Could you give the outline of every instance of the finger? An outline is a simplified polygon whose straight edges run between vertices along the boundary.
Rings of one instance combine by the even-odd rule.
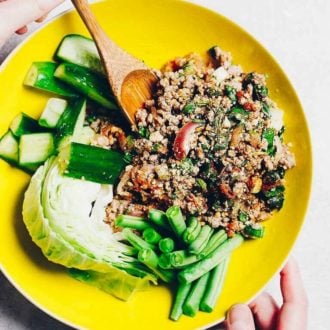
[[[249,304],[249,306],[254,316],[256,324],[259,328],[263,330],[267,330],[274,329],[276,325],[279,311],[279,307],[273,297],[272,297],[268,293],[264,292]]]
[[[35,22],[40,23],[41,23],[46,19],[48,15],[46,14],[44,15],[39,18],[35,20]]]
[[[255,330],[254,322],[252,313],[249,307],[245,305],[241,304],[237,304],[237,305],[232,306],[228,313],[227,319],[226,321],[227,329],[230,330]]]
[[[16,31],[14,32],[20,35],[24,34],[28,32],[28,30],[27,26],[23,26],[23,27],[19,29]]]
[[[29,23],[41,17],[65,0],[10,0],[8,1],[0,2],[0,43],[2,42],[14,32]]]
[[[307,296],[305,290],[303,286],[302,280],[298,266],[296,262],[291,258],[280,273],[281,277],[281,290],[283,298],[283,305],[281,309],[280,316],[278,322],[278,329],[292,330],[299,329],[303,330],[307,328],[307,319],[308,301]]]

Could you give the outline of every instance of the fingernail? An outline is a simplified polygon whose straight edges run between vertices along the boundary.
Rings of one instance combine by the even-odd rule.
[[[227,320],[229,327],[230,330],[244,330],[249,329],[251,328],[251,324],[253,321],[252,315],[250,310],[248,306],[241,304],[237,304],[232,307],[229,311],[228,315]]]

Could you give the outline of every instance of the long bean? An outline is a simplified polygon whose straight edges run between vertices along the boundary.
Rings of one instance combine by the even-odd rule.
[[[195,282],[184,303],[182,308],[185,315],[192,317],[194,317],[199,309],[200,303],[206,289],[210,273],[208,272],[207,272]]]
[[[138,217],[127,215],[122,215],[124,214],[120,215],[115,219],[115,226],[125,228],[130,228],[138,230],[142,230],[141,231],[151,227],[147,221],[143,218],[142,217]]]
[[[240,245],[244,240],[242,236],[237,233],[234,237],[229,239],[218,247],[218,248],[204,258],[196,263],[189,266],[181,271],[178,275],[179,281],[183,283],[189,283],[199,278],[208,272],[219,264],[223,259],[225,257],[232,251]]]
[[[179,319],[182,314],[182,307],[185,301],[185,300],[189,293],[192,285],[191,283],[179,283],[175,299],[170,315],[170,319],[176,321]]]
[[[199,255],[200,259],[202,259],[210,253],[214,251],[218,246],[225,242],[228,236],[227,235],[225,231],[226,230],[219,230],[213,234],[210,238],[207,244],[203,250],[201,251]]]
[[[151,228],[147,228],[143,231],[143,235],[142,235],[145,241],[151,244],[156,244],[160,241],[162,237],[155,229]]]
[[[197,237],[201,229],[201,225],[197,218],[196,217],[192,217],[188,220],[189,222],[188,226],[186,229],[183,233],[182,237],[184,242],[187,244],[191,244]]]
[[[161,228],[168,230],[170,230],[168,223],[168,220],[166,215],[163,211],[155,209],[151,209],[148,213],[148,218],[150,222]]]
[[[165,253],[161,254],[158,260],[158,264],[160,268],[165,269],[169,269],[173,268],[171,263],[169,253]]]
[[[128,228],[124,228],[122,232],[124,238],[134,247],[139,250],[151,248],[149,249],[155,249],[155,246],[150,244],[145,241],[140,237],[134,233],[133,232],[132,230]]]
[[[190,244],[188,249],[190,253],[197,254],[198,254],[204,249],[208,242],[212,234],[213,230],[209,225],[204,225],[201,229],[198,235],[194,241]]]
[[[180,208],[177,206],[173,206],[168,209],[167,208],[166,215],[167,217],[171,227],[177,237],[181,237],[181,236],[186,228],[186,224]]]
[[[158,265],[158,257],[154,250],[148,248],[146,249],[141,249],[138,254],[138,260],[149,266],[156,268]]]
[[[171,238],[167,237],[160,240],[158,244],[159,248],[162,251],[160,252],[167,253],[172,252],[174,250],[175,244],[174,240]]]
[[[158,268],[158,257],[155,252],[151,249],[143,249],[139,251],[138,256],[138,260],[144,264],[152,271],[162,280],[167,283],[169,283],[173,281],[175,276],[174,272],[172,270],[162,269]]]
[[[228,255],[223,261],[210,272],[210,276],[208,281],[207,286],[202,299],[200,303],[199,310],[209,313],[213,311],[222,289],[227,270],[230,258]]]
[[[169,253],[169,255],[170,261],[172,266],[176,268],[182,268],[186,267],[186,266],[196,262],[199,260],[197,255],[190,254],[185,250],[179,250]]]

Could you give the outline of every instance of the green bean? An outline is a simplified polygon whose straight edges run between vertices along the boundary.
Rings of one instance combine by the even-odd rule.
[[[124,238],[134,247],[139,250],[151,248],[149,249],[155,249],[155,246],[150,244],[145,241],[140,237],[134,233],[133,232],[132,230],[128,228],[124,228],[122,232]]]
[[[164,253],[168,253],[173,251],[175,246],[174,240],[168,237],[160,240],[158,244],[160,251]]]
[[[160,268],[165,269],[169,269],[173,268],[171,264],[170,259],[169,253],[164,253],[162,254],[161,254],[158,260],[158,264]]]
[[[170,230],[169,226],[168,225],[168,220],[166,215],[163,211],[155,209],[151,209],[150,211],[149,209],[148,217],[149,221],[161,228],[168,230]]]
[[[149,248],[145,249],[141,249],[138,254],[138,259],[143,263],[152,267],[157,267],[158,265],[158,257],[154,250],[153,250]]]
[[[206,225],[204,225],[201,229],[198,235],[194,241],[189,245],[188,251],[193,254],[198,254],[204,249],[208,242],[212,234],[213,230],[210,226]]]
[[[190,283],[179,283],[175,299],[170,315],[170,319],[176,321],[179,319],[182,314],[182,307],[186,298],[188,295],[190,291],[192,284]]]
[[[208,281],[206,290],[205,291],[199,307],[200,310],[208,313],[212,312],[215,306],[221,292],[223,285],[229,262],[230,258],[229,255],[223,259],[223,261],[210,272],[210,276]]]
[[[201,229],[201,227],[200,223],[196,217],[192,217],[188,220],[189,222],[188,226],[186,229],[183,233],[183,237],[182,235],[183,241],[187,244],[191,244],[197,237]]]
[[[199,309],[200,303],[206,289],[208,280],[210,273],[208,272],[202,276],[195,282],[184,303],[182,308],[183,310],[183,314],[188,315],[186,316],[194,317]]]
[[[162,280],[167,283],[173,282],[174,278],[174,272],[170,270],[160,269],[158,267],[158,261],[159,259],[157,255],[152,249],[148,248],[149,249],[143,249],[139,251],[138,256],[138,260],[144,264],[151,270]]]
[[[171,265],[176,268],[182,268],[186,266],[196,262],[199,260],[197,255],[190,254],[185,250],[179,250],[169,253],[169,254]]]
[[[184,218],[180,209],[178,206],[172,206],[166,211],[166,215],[170,224],[171,227],[175,234],[180,238],[186,228],[186,224]]]
[[[226,230],[219,230],[213,234],[205,247],[200,253],[199,255],[200,259],[202,259],[210,253],[214,251],[218,246],[225,242],[228,236],[227,235],[225,231]]]
[[[161,236],[155,229],[151,228],[146,228],[143,232],[143,237],[146,242],[152,244],[156,244],[160,241],[162,237]]]
[[[130,228],[138,230],[143,230],[147,228],[150,228],[150,226],[146,220],[145,222],[145,219],[141,217],[137,217],[128,215],[122,215],[124,214],[120,215],[115,219],[115,226],[125,228]]]
[[[178,277],[179,281],[183,283],[189,283],[199,278],[208,272],[219,264],[223,259],[225,257],[232,251],[240,245],[244,240],[242,236],[237,234],[232,238],[228,239],[215,250],[208,255],[203,259],[194,264],[191,265],[179,272]]]

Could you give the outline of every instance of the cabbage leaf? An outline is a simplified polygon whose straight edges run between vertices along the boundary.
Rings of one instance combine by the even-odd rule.
[[[123,300],[127,300],[135,290],[144,289],[150,280],[156,284],[156,279],[134,256],[135,252],[133,248],[116,240],[109,225],[104,222],[105,207],[112,197],[112,186],[75,179],[61,175],[59,158],[53,157],[36,171],[25,194],[23,205],[23,220],[33,241],[40,247],[44,255],[51,261],[70,268],[73,276],[80,280],[91,284]]]

